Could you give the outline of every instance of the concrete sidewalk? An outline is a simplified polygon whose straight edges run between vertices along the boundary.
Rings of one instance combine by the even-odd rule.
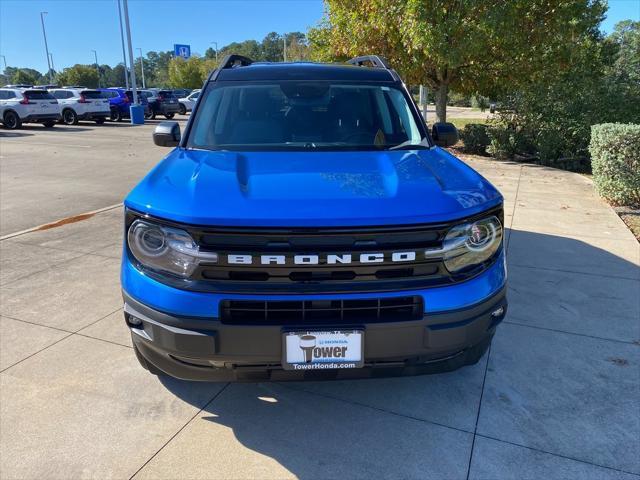
[[[122,232],[120,207],[74,224],[26,234],[1,242],[0,353],[0,475],[1,479],[138,478],[448,478],[548,478],[640,479],[640,246],[615,213],[594,194],[590,180],[580,175],[527,165],[474,160],[468,162],[500,188],[506,198],[510,309],[506,322],[499,328],[491,350],[478,365],[444,375],[355,381],[273,384],[201,384],[154,377],[138,366],[122,316],[118,274]]]

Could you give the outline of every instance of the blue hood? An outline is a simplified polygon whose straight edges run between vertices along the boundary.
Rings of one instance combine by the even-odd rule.
[[[176,148],[149,173],[126,198],[125,205],[140,212],[183,223],[218,226],[248,226],[315,227],[417,224],[449,221],[475,214],[502,203],[502,196],[489,182],[461,161],[440,148],[407,151],[293,152],[246,152],[198,151]]]

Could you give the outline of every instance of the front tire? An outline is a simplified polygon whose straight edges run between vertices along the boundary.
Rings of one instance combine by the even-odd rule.
[[[186,115],[187,111],[185,105],[181,103],[180,105],[179,103],[179,114],[182,115]]]
[[[7,111],[4,115],[3,119],[4,127],[11,130],[19,129],[22,125],[21,119],[19,117],[15,112],[11,111]]]
[[[75,111],[71,109],[68,109],[63,112],[62,117],[63,123],[67,125],[77,125],[79,120],[78,121],[78,116]]]
[[[164,115],[166,119],[170,119],[174,118],[175,114],[173,113],[167,113],[169,114],[164,114]]]
[[[56,122],[54,121],[47,121],[42,123],[45,128],[51,128],[55,126]]]

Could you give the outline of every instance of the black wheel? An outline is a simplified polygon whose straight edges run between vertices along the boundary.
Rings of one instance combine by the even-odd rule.
[[[187,111],[185,105],[181,103],[179,105],[179,113],[182,115],[186,115]]]
[[[7,111],[4,115],[3,119],[4,127],[11,130],[18,129],[21,127],[22,123],[20,118],[15,112],[11,111]]]
[[[152,118],[152,113],[148,112],[149,113],[145,113],[144,116],[145,119],[149,119]]]
[[[75,111],[71,109],[67,109],[63,111],[62,116],[63,123],[67,125],[74,125],[78,124],[78,117]]]
[[[56,122],[54,121],[45,121],[47,122],[43,122],[44,127],[47,128],[51,128],[55,126]]]
[[[111,114],[110,119],[115,122],[119,122],[122,121],[122,113],[117,109],[113,109],[112,111],[111,109]]]
[[[164,114],[165,118],[170,119],[174,118],[175,114],[173,113],[167,113],[169,114]]]
[[[140,352],[138,348],[134,342],[133,346],[136,357],[142,367],[148,371],[152,374],[158,376],[162,376],[166,374],[149,362],[146,359]]]
[[[105,120],[104,118],[96,118],[95,121],[95,123],[99,125],[104,124]]]

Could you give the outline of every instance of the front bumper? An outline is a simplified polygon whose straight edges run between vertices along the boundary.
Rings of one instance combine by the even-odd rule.
[[[352,324],[348,326],[364,329],[364,368],[356,369],[301,371],[286,371],[281,368],[283,326],[273,325],[225,325],[216,317],[219,301],[230,295],[187,292],[163,285],[145,276],[124,260],[122,275],[125,317],[133,316],[143,324],[130,327],[134,344],[147,361],[171,376],[189,380],[218,381],[245,380],[249,381],[326,378],[352,378],[385,375],[406,375],[450,371],[476,362],[488,347],[497,325],[503,320],[507,309],[504,260],[501,256],[494,265],[477,277],[461,284],[428,289],[417,292],[389,292],[366,295],[381,296],[395,296],[419,293],[424,297],[425,314],[420,320],[397,322]],[[202,300],[209,314],[199,315],[198,300]],[[347,327],[337,320],[335,328]],[[501,315],[491,315],[502,306]],[[306,325],[298,330],[313,329]],[[154,294],[150,296],[152,284]]]

